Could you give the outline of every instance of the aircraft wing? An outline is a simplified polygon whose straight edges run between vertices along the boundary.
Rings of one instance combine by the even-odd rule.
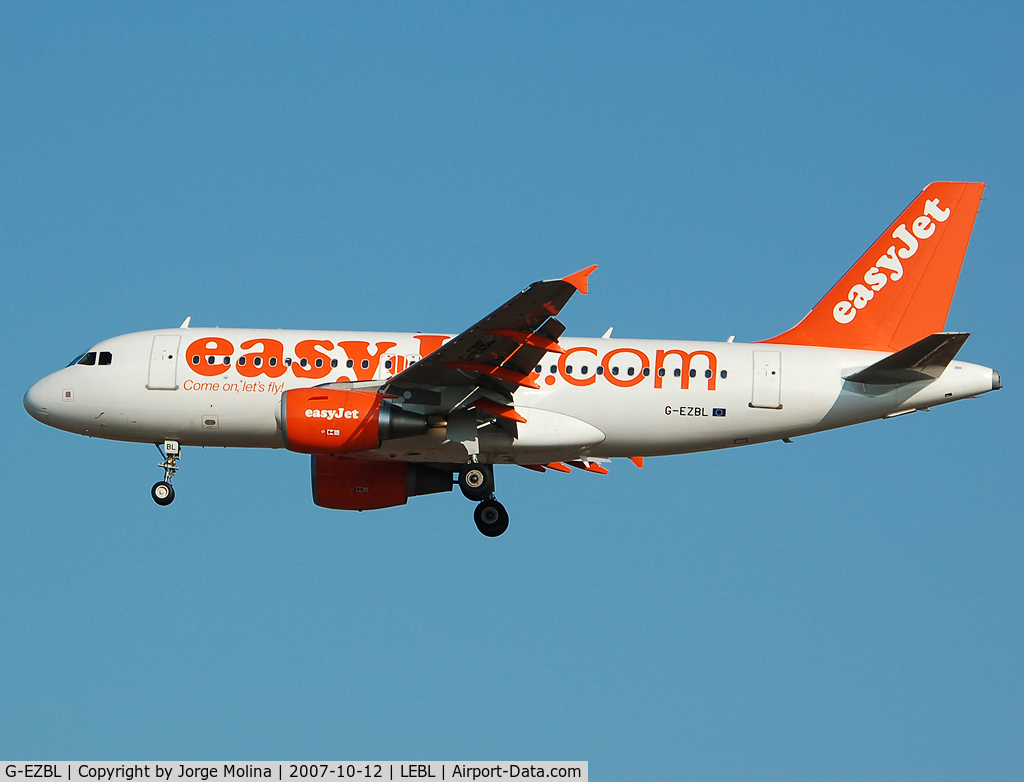
[[[459,406],[473,406],[472,396],[478,390],[491,392],[507,404],[484,398],[476,406],[488,413],[513,420],[519,420],[510,407],[513,393],[520,387],[538,388],[533,378],[535,367],[547,352],[563,353],[556,341],[566,329],[555,317],[576,291],[587,293],[587,277],[596,269],[594,265],[561,279],[535,282],[477,323],[386,382],[380,392],[405,398],[409,403],[433,406],[440,402],[440,391],[458,389]]]

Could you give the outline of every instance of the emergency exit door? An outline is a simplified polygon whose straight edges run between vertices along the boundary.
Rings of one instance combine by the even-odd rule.
[[[753,386],[750,406],[756,408],[781,409],[781,354],[776,351],[753,351]]]
[[[178,361],[178,348],[180,341],[180,336],[174,335],[156,335],[153,341],[147,388],[153,390],[174,390],[178,388],[176,380],[176,368]]]

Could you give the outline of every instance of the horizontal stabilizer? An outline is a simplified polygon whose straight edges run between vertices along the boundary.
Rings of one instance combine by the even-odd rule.
[[[938,378],[953,359],[969,336],[969,333],[934,333],[865,368],[843,378],[848,381],[872,385],[894,385],[924,381],[929,382]]]

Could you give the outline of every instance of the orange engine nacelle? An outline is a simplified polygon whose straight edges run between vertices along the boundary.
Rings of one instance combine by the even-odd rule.
[[[453,471],[437,469],[418,464],[403,462],[366,460],[326,455],[313,455],[311,462],[312,493],[315,505],[327,508],[345,510],[371,510],[406,504],[408,497],[451,490],[453,485]]]
[[[384,440],[396,439],[424,434],[427,430],[427,420],[425,416],[407,411],[393,404],[391,399],[375,392],[316,388],[288,390],[282,394],[280,421],[286,447],[290,450],[310,454],[327,454],[350,453],[376,449]]]

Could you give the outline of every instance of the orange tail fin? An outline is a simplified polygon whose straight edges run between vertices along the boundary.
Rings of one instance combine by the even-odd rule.
[[[984,188],[984,183],[937,182],[928,186],[801,322],[791,329],[763,342],[885,351],[897,351],[929,335],[943,330]]]

